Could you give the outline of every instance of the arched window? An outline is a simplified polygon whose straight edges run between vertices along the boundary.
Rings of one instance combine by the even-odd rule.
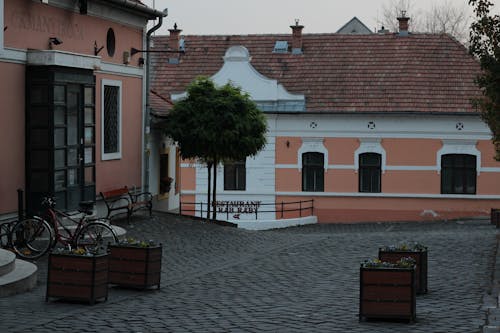
[[[302,153],[302,191],[319,192],[324,191],[324,154],[315,152]]]
[[[364,153],[359,155],[359,192],[380,193],[381,191],[381,155],[376,153]]]
[[[476,156],[467,154],[446,154],[441,156],[441,194],[476,194],[476,179],[477,175],[476,171]]]
[[[229,163],[224,163],[224,190],[237,190],[244,191],[246,188],[246,163],[245,159],[240,161],[237,161]]]

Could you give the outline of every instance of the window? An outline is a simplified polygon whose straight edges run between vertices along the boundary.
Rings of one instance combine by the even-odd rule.
[[[246,167],[245,160],[241,161],[238,161],[230,163],[224,163],[224,190],[246,190]]]
[[[464,154],[447,154],[441,156],[441,194],[476,194],[476,156]]]
[[[315,152],[310,152],[302,154],[302,191],[320,192],[324,191],[324,154]]]
[[[376,153],[364,153],[359,155],[359,192],[377,193],[381,192],[381,155]]]
[[[102,130],[102,160],[121,159],[121,140],[122,136],[121,129],[121,81],[102,80],[102,122],[101,126]]]

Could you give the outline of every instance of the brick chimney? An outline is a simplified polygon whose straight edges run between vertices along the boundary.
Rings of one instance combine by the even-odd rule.
[[[169,41],[169,46],[170,50],[179,51],[180,45],[180,34],[182,31],[181,29],[177,29],[177,25],[175,22],[174,25],[173,29],[169,29],[168,31],[170,32]]]
[[[292,31],[292,54],[301,54],[303,53],[302,48],[302,30],[305,26],[299,25],[299,21],[297,18],[295,21],[295,25],[291,25]]]
[[[411,19],[408,17],[406,17],[406,11],[402,11],[401,14],[401,16],[397,18],[399,22],[399,35],[402,36],[407,36],[408,34],[409,23],[407,22]]]

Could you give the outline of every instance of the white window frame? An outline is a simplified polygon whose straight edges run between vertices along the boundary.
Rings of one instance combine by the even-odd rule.
[[[436,160],[437,170],[438,174],[441,174],[441,159],[442,155],[455,154],[471,155],[476,156],[476,171],[477,175],[480,175],[481,165],[481,152],[477,148],[477,142],[473,140],[442,140],[443,147],[436,153]]]
[[[354,156],[354,164],[355,172],[358,173],[359,171],[359,155],[366,153],[376,153],[381,155],[381,171],[384,175],[386,168],[386,150],[382,147],[380,138],[359,138],[360,144],[359,148],[355,151]]]
[[[122,158],[122,81],[114,80],[102,79],[101,86],[101,160],[114,160]],[[119,132],[118,141],[118,151],[113,153],[104,153],[104,142],[105,138],[104,127],[104,116],[105,111],[104,106],[105,98],[104,94],[105,86],[114,86],[119,88],[118,97],[118,128]]]
[[[327,149],[324,145],[324,138],[312,138],[302,138],[302,143],[301,147],[297,150],[297,167],[300,172],[302,171],[302,157],[303,153],[314,152],[320,153],[324,154],[324,169],[326,174],[328,169],[329,153]]]

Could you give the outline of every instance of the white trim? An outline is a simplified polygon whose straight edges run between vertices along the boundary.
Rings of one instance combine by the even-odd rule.
[[[122,158],[122,99],[122,81],[114,80],[102,79],[101,84],[101,160],[114,160]],[[104,86],[114,86],[119,88],[118,97],[118,129],[119,133],[118,142],[118,152],[112,153],[104,153],[104,140],[105,136],[104,129]]]
[[[100,57],[74,53],[55,50],[27,50],[27,64],[32,65],[40,65],[61,66],[94,70],[95,68],[99,68],[101,64],[101,60]]]
[[[396,165],[392,166],[386,165],[386,170],[397,171],[438,171],[438,168],[435,166],[406,166]]]
[[[465,154],[472,155],[476,156],[476,171],[479,176],[481,169],[481,153],[476,147],[478,141],[472,140],[442,140],[443,144],[442,148],[437,152],[436,157],[436,162],[438,173],[440,173],[441,169],[441,159],[442,155],[451,154]]]
[[[145,76],[145,72],[144,68],[140,67],[134,67],[125,65],[106,62],[101,62],[100,68],[96,70],[96,73],[109,74],[117,74],[125,76],[129,76],[133,77],[142,78]]]
[[[403,166],[395,165],[393,166],[389,165],[385,165],[385,170],[398,171],[436,171],[438,170],[436,166]],[[333,164],[326,167],[330,170],[356,170],[355,165],[351,165]],[[297,164],[277,164],[275,169],[293,169],[297,168]],[[490,172],[500,172],[500,168],[482,168],[481,171]]]
[[[360,145],[354,154],[354,164],[355,172],[359,172],[359,155],[365,153],[376,153],[381,155],[381,169],[382,173],[385,173],[386,167],[386,153],[384,148],[382,147],[380,138],[369,138],[365,137],[359,139]]]
[[[26,50],[15,49],[11,48],[4,48],[2,53],[0,53],[0,61],[5,62],[10,62],[14,63],[25,64],[27,60],[27,54]]]
[[[300,172],[302,169],[302,157],[303,153],[316,152],[324,154],[324,168],[326,173],[328,168],[329,154],[328,150],[324,145],[324,138],[312,137],[314,138],[302,138],[302,144],[297,153],[297,158],[298,162],[296,166]]]
[[[496,173],[500,173],[500,167],[482,167],[481,170],[481,172],[487,172]]]

